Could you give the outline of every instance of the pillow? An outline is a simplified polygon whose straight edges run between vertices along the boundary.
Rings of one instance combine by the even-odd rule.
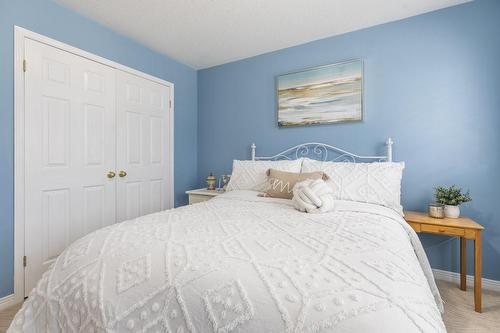
[[[267,189],[267,170],[271,168],[284,171],[295,172],[300,172],[302,163],[302,159],[295,160],[263,161],[241,160],[234,160],[232,174],[226,190],[228,191],[237,190],[251,190],[263,192]]]
[[[328,183],[333,189],[335,198],[339,200],[348,200],[376,204],[391,208],[403,215],[402,207],[400,203],[402,174],[404,167],[404,162],[397,163],[393,162],[356,163],[342,162],[323,162],[305,158],[302,167],[302,172],[311,172],[324,171],[330,178]]]
[[[292,199],[293,195],[293,189],[296,183],[306,180],[310,179],[314,180],[319,179],[327,180],[328,176],[322,172],[301,173],[297,173],[282,171],[274,169],[270,169],[267,171],[268,181],[268,188],[265,194],[266,197],[280,198],[287,199]]]

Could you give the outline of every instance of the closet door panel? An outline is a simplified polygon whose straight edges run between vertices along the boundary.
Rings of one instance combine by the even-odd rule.
[[[126,171],[126,176],[117,179],[117,220],[122,221],[166,209],[168,205],[166,196],[168,183],[169,165],[165,151],[169,138],[166,128],[168,128],[170,91],[168,87],[153,82],[121,71],[117,71],[117,171]]]
[[[28,260],[25,277],[25,293],[29,293],[38,279],[52,261],[73,241],[98,228],[115,222],[115,181],[106,177],[108,171],[115,170],[115,80],[114,69],[33,40],[25,39],[25,56],[29,65],[25,75],[25,250]]]

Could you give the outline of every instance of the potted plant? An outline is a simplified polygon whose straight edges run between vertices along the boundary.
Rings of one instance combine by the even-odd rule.
[[[470,202],[472,200],[469,194],[469,191],[462,193],[462,189],[457,187],[454,185],[450,187],[439,186],[435,188],[435,195],[436,201],[444,205],[445,205],[444,210],[445,216],[451,218],[458,218],[460,215],[460,210],[459,205],[466,202]]]

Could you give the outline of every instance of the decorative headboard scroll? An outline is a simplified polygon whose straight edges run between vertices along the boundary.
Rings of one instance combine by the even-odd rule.
[[[383,161],[392,162],[392,150],[393,140],[389,138],[385,141],[386,149],[386,155],[382,156],[364,156],[355,154],[327,144],[314,142],[301,144],[287,149],[273,156],[256,156],[256,145],[252,142],[251,149],[251,154],[252,160],[281,160],[285,159],[290,160],[297,159],[303,157],[307,157],[318,160],[323,161],[354,162],[370,162]]]

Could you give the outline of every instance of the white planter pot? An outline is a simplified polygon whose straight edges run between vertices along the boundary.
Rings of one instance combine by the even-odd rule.
[[[459,206],[445,205],[444,210],[445,216],[449,218],[458,218],[460,215],[460,210]]]

